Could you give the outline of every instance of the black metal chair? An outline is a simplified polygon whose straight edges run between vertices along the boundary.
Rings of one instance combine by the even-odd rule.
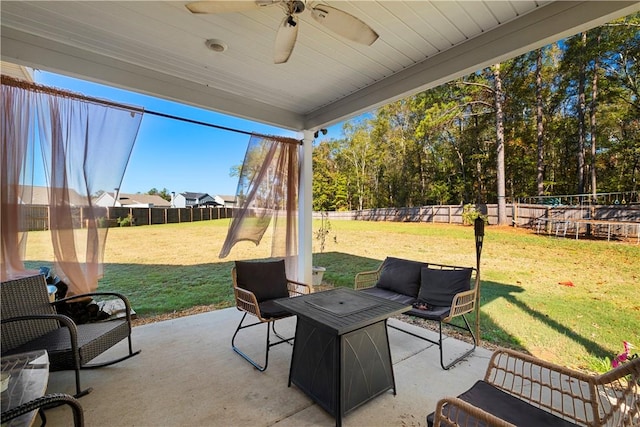
[[[286,338],[279,334],[275,329],[275,321],[293,315],[275,304],[274,299],[285,298],[309,293],[311,289],[309,285],[287,279],[286,274],[284,260],[279,261],[255,262],[236,261],[231,273],[236,304],[237,309],[244,312],[243,316],[232,338],[232,349],[261,372],[267,370],[269,351],[270,347],[287,342],[291,344],[294,337]],[[265,359],[263,366],[256,362],[235,345],[235,340],[240,330],[264,323],[267,327]],[[242,325],[248,313],[258,318],[258,322]],[[270,330],[280,339],[274,342],[270,342]]]
[[[1,299],[1,349],[3,356],[43,349],[48,350],[50,371],[75,369],[76,398],[89,394],[92,388],[82,389],[80,383],[80,369],[103,367],[122,361],[140,353],[140,350],[134,352],[132,348],[131,335],[131,309],[128,299],[122,294],[110,292],[98,292],[76,295],[53,302],[49,301],[46,281],[44,275],[35,275],[0,283]],[[126,318],[77,325],[70,317],[57,313],[55,305],[93,296],[114,296],[122,300],[126,308]],[[90,361],[125,338],[128,339],[129,349],[128,354],[116,359],[101,363],[88,364]]]

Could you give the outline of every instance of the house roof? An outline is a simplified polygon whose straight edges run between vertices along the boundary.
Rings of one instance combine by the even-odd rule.
[[[21,187],[26,189],[25,198],[24,202],[28,204],[37,205],[49,205],[49,188],[44,186],[27,186],[25,187]],[[72,189],[69,189],[68,192],[70,199],[70,203],[75,206],[83,206],[87,204],[87,200],[78,193]],[[30,199],[29,198],[28,190],[31,190]]]
[[[327,4],[360,18],[380,35],[370,47],[347,40],[312,19],[307,11],[300,15],[298,38],[291,58],[284,64],[274,64],[273,53],[276,31],[285,16],[281,4],[233,13],[193,14],[184,6],[188,1],[138,2],[54,1],[2,1],[1,32],[2,60],[135,91],[293,130],[316,130],[349,118],[563,38],[640,10],[639,1],[558,1],[536,0],[432,1],[341,1],[325,0]],[[210,39],[220,39],[228,48],[219,54],[208,49],[205,41]]]
[[[171,203],[167,201],[158,195],[138,194],[130,194],[120,193],[118,200],[121,205],[124,206],[136,204],[142,204],[151,205],[151,204],[155,207],[171,207]]]
[[[217,195],[226,203],[236,203],[237,198],[236,197],[235,195]]]
[[[187,192],[186,192],[179,193],[185,197],[185,199],[192,199],[197,200],[209,195],[206,193]]]

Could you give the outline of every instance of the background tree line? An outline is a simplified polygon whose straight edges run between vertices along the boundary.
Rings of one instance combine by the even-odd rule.
[[[386,105],[371,113],[343,124],[343,138],[322,140],[314,148],[313,210],[344,210],[474,202],[497,203],[506,221],[505,200],[534,195],[578,194],[637,190],[640,167],[640,14],[635,14],[531,52],[405,99]]]

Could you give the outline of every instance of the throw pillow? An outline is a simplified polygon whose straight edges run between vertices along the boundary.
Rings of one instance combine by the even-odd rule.
[[[258,302],[279,298],[289,297],[284,259],[279,261],[257,262],[235,261],[236,271],[236,275],[238,287],[248,290],[254,293]]]
[[[376,286],[380,288],[392,291],[415,298],[417,297],[420,284],[420,269],[426,264],[415,261],[389,257],[387,257],[383,263],[379,279]]]
[[[425,302],[431,306],[441,307],[450,306],[455,295],[460,292],[470,290],[470,281],[472,269],[468,268],[454,270],[442,269],[435,269],[424,267],[421,270],[421,284],[417,300]]]

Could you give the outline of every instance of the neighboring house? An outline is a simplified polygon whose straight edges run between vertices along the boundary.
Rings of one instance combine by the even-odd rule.
[[[213,197],[206,193],[185,192],[175,195],[173,201],[173,206],[177,208],[191,208],[215,206],[219,206],[221,203]]]
[[[132,194],[118,193],[117,201],[114,200],[114,194],[106,192],[104,192],[94,200],[97,206],[108,207],[128,207],[135,208],[133,207],[152,208],[170,208],[172,204],[158,195],[138,194]]]
[[[22,188],[24,199],[20,199],[20,203],[34,205],[49,205],[49,188],[44,186],[23,186]],[[82,206],[87,205],[87,201],[85,197],[80,196],[76,191],[69,189],[68,192],[70,204],[73,206]]]
[[[237,203],[237,197],[234,195],[219,195],[215,197],[218,198],[222,201],[222,206],[227,207],[235,207]]]

